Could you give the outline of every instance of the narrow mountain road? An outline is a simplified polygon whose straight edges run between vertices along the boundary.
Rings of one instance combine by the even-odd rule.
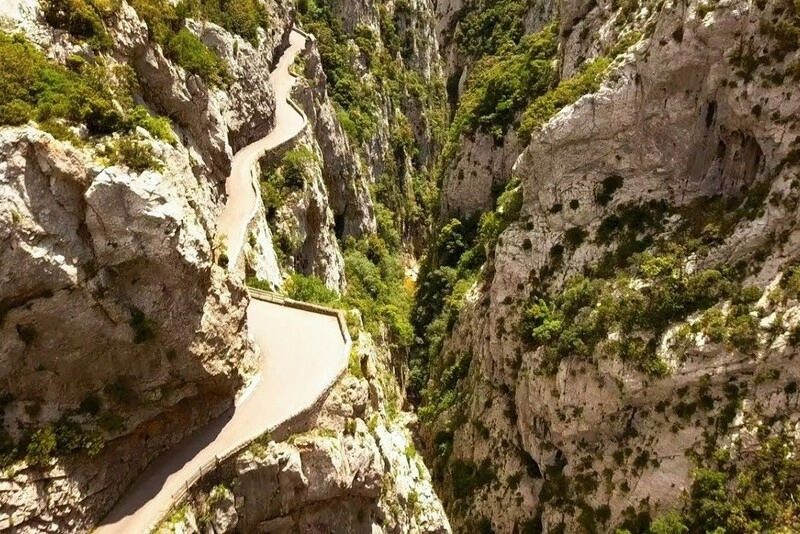
[[[94,532],[98,534],[136,534],[149,532],[165,514],[173,503],[173,498],[200,469],[311,406],[347,366],[350,339],[345,336],[336,316],[286,306],[253,298],[247,310],[248,327],[261,351],[260,378],[238,405],[229,410],[155,460],[124,495]],[[233,261],[240,251],[244,232],[255,211],[256,198],[250,169],[261,154],[298,134],[306,121],[286,100],[294,81],[288,70],[296,54],[305,45],[305,37],[293,30],[290,46],[271,75],[277,97],[276,128],[267,136],[236,154],[231,175],[227,182],[228,200],[219,224],[220,231],[236,238],[228,244],[229,256]]]
[[[293,416],[312,405],[347,365],[346,343],[336,316],[311,312],[253,299],[248,309],[248,326],[262,352],[261,377],[256,386],[240,405],[224,413],[197,432],[157,458],[124,496],[96,530],[94,534],[136,534],[149,532],[168,510],[172,503],[172,498],[201,467]]]
[[[305,47],[306,37],[294,29],[290,35],[290,46],[283,54],[276,67],[270,75],[270,80],[275,92],[276,107],[274,128],[268,135],[240,150],[233,158],[231,174],[226,182],[226,191],[228,199],[218,222],[217,234],[226,241],[227,253],[231,264],[235,264],[241,251],[247,227],[257,210],[257,197],[254,188],[258,182],[258,177],[254,175],[254,165],[263,154],[299,134],[305,125],[305,117],[289,104],[288,98],[297,79],[288,71],[296,56]]]

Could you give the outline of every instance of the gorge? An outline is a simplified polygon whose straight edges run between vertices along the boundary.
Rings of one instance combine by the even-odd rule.
[[[249,532],[747,533],[800,531],[800,465],[795,453],[800,433],[800,308],[799,157],[800,4],[787,0],[10,0],[0,6],[0,412],[0,532]]]

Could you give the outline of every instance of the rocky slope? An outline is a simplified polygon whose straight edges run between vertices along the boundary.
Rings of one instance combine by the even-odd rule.
[[[343,376],[319,408],[302,422],[264,437],[225,466],[201,488],[159,528],[161,532],[304,532],[407,532],[444,533],[452,531],[431,483],[429,473],[415,447],[408,429],[409,414],[401,411],[401,392],[391,372],[391,355],[378,349],[368,335],[362,335],[352,356],[350,372]]]
[[[722,482],[721,511],[736,505],[748,486],[731,465],[742,471],[775,435],[791,444],[798,428],[796,338],[798,296],[792,284],[797,253],[797,96],[793,88],[798,13],[792,2],[730,2],[564,2],[561,8],[561,66],[566,73],[587,58],[606,53],[615,38],[634,31],[637,44],[611,64],[601,88],[567,107],[534,133],[513,171],[521,184],[508,194],[517,199],[518,216],[501,235],[478,282],[464,295],[462,308],[440,354],[432,356],[427,396],[426,450],[456,530],[491,529],[500,532],[608,532],[620,526],[632,532],[648,532],[650,518],[682,506],[688,531],[698,531],[697,499],[714,500],[692,483],[696,467],[710,468]],[[740,517],[793,530],[792,504],[785,498],[783,517],[746,508]],[[724,511],[715,525],[740,530]],[[727,488],[739,488],[735,498],[726,496]],[[691,498],[682,501],[682,492],[692,487]]]

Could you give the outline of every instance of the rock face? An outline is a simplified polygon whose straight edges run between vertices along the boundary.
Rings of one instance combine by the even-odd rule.
[[[233,477],[230,483],[235,499],[235,512],[225,507],[226,525],[235,524],[234,532],[405,532],[450,533],[449,523],[431,484],[430,475],[415,448],[409,431],[404,427],[410,423],[410,414],[399,411],[399,388],[386,366],[388,355],[378,351],[370,339],[362,334],[357,349],[361,369],[354,362],[350,368],[365,379],[349,374],[342,378],[319,409],[304,426],[311,430],[289,436],[285,441],[271,441],[267,435],[233,460]],[[225,486],[216,486],[207,493],[197,492],[189,507],[182,510],[182,517],[217,517],[222,512],[202,513],[220,506],[220,499],[213,496],[226,491]],[[178,532],[186,522],[176,522],[164,526],[164,531]]]
[[[98,155],[113,138],[102,138],[100,146],[76,148],[30,126],[0,129],[0,232],[5,244],[0,254],[0,345],[3,448],[7,436],[23,450],[36,431],[54,429],[59,448],[102,449],[96,457],[80,452],[54,460],[18,462],[2,475],[3,497],[0,512],[0,531],[14,525],[14,532],[87,531],[152,457],[230,405],[248,373],[256,367],[256,357],[245,327],[247,296],[242,279],[233,278],[216,262],[215,223],[232,152],[271,129],[274,93],[267,80],[271,62],[281,51],[289,26],[289,12],[276,13],[258,48],[212,24],[186,23],[188,27],[229,63],[233,81],[228,91],[214,88],[170,62],[148,38],[147,27],[125,2],[107,25],[116,45],[104,60],[113,66],[133,68],[141,88],[140,102],[174,120],[175,144],[158,141],[141,131],[162,169],[135,172],[125,167],[102,165]],[[10,12],[14,23],[58,60],[76,51],[95,58],[85,45],[42,24],[35,6],[26,5]],[[274,261],[262,261],[259,268],[280,283],[269,234],[261,233],[256,242],[270,252]]]
[[[326,286],[337,291],[343,291],[346,286],[343,257],[337,241],[334,213],[331,208],[331,198],[323,178],[323,158],[314,137],[305,132],[293,143],[295,153],[308,155],[302,164],[303,186],[293,188],[282,197],[280,205],[270,219],[280,240],[278,245],[285,256],[285,267],[308,276],[314,275],[324,282]]]
[[[601,90],[564,109],[535,135],[513,170],[523,184],[522,218],[501,235],[492,263],[484,267],[485,279],[471,293],[435,367],[445,368],[465,352],[472,355],[470,373],[459,386],[460,402],[426,428],[427,451],[443,472],[441,483],[456,530],[467,530],[487,520],[499,533],[526,528],[542,531],[608,531],[643,510],[653,516],[680,505],[681,491],[689,486],[693,467],[709,461],[709,449],[723,449],[738,459],[758,445],[757,433],[797,433],[797,349],[786,341],[795,322],[797,300],[774,297],[798,251],[796,183],[798,126],[795,116],[800,100],[784,72],[797,57],[796,45],[782,44],[770,28],[789,23],[793,10],[787,6],[733,0],[709,6],[700,2],[648,4],[630,15],[644,28],[644,40],[614,64]],[[655,334],[666,377],[643,373],[632,361],[598,350],[582,358],[575,348],[550,372],[544,371],[548,347],[531,348],[520,337],[528,294],[560,294],[569,278],[585,270],[626,245],[619,233],[610,241],[602,237],[610,224],[622,221],[626,208],[668,206],[666,223],[655,237],[686,247],[692,246],[678,229],[690,219],[700,220],[714,236],[686,261],[690,272],[737,263],[746,267],[743,284],[757,286],[760,297],[751,315],[759,325],[753,346],[748,351],[698,335],[681,349],[675,343],[674,332],[691,330],[701,313]],[[603,3],[565,2],[562,10],[576,29],[585,23],[603,35],[621,15]],[[565,67],[588,48],[575,29],[565,44]],[[732,199],[724,220],[710,216],[714,198]],[[456,475],[466,467],[474,483],[469,492],[459,491]],[[438,452],[450,435],[452,452],[443,457]],[[640,238],[648,232],[646,225],[632,233]]]
[[[448,170],[442,186],[442,213],[443,217],[471,216],[475,214],[490,211],[494,208],[495,200],[511,176],[511,170],[521,151],[520,144],[514,131],[509,131],[500,142],[496,142],[493,135],[478,132],[471,138],[463,137],[459,143],[459,150],[452,165]]]
[[[452,155],[444,158],[441,199],[441,217],[445,219],[453,217],[469,217],[493,209],[497,197],[511,177],[512,166],[524,148],[517,138],[513,125],[500,136],[479,130],[467,135],[461,135],[452,150]],[[440,53],[445,62],[445,75],[450,103],[455,106],[463,90],[472,65],[478,58],[469,57],[459,44],[458,36],[460,23],[467,15],[479,13],[486,8],[486,1],[456,0],[436,2],[436,32],[440,46]],[[537,32],[552,20],[557,4],[551,0],[537,0],[527,3],[522,19],[522,30],[524,34]],[[572,73],[565,71],[563,77],[568,78]],[[583,55],[582,59],[593,56]]]
[[[326,90],[326,76],[322,69],[321,61],[315,40],[309,40],[304,54],[305,64],[303,76],[295,90],[296,99],[308,118],[313,138],[321,155],[321,168],[324,185],[328,195],[328,203],[335,217],[336,234],[340,237],[351,236],[358,237],[375,232],[376,226],[373,205],[368,186],[368,176],[350,141],[343,130]]]

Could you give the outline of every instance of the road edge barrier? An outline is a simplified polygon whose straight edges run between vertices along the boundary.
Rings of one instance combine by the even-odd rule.
[[[264,430],[261,434],[227,450],[222,454],[216,455],[200,466],[197,471],[182,484],[181,489],[171,495],[168,505],[160,512],[159,516],[149,528],[149,532],[153,532],[158,525],[177,507],[187,498],[195,484],[205,477],[219,468],[221,464],[245,450],[267,433],[273,433],[281,427],[290,424],[295,420],[311,413],[319,409],[331,390],[347,371],[349,356],[352,346],[352,340],[347,325],[345,311],[319,305],[295,300],[273,292],[248,287],[248,292],[252,298],[274,304],[320,314],[336,317],[344,343],[344,355],[342,367],[325,386],[311,404],[288,416],[282,421]]]

